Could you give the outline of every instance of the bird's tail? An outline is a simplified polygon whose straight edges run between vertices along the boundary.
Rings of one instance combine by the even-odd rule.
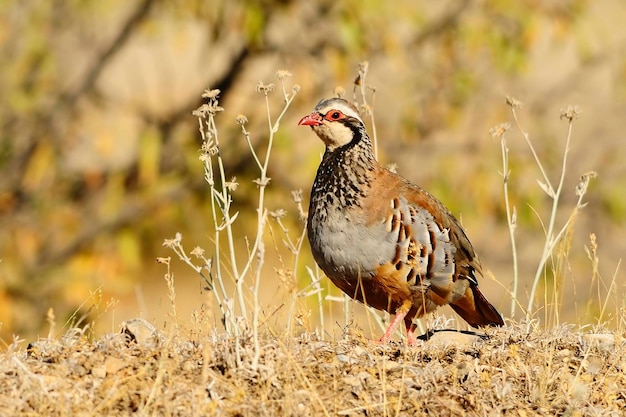
[[[453,302],[450,305],[454,310],[459,315],[473,327],[494,326],[500,326],[504,325],[502,317],[496,309],[484,296],[476,285],[470,284],[467,288],[464,295]]]

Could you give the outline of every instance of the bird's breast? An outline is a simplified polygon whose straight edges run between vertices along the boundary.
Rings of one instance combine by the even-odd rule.
[[[320,200],[316,203],[313,198],[309,212],[308,227],[308,236],[314,258],[323,271],[331,278],[354,279],[370,277],[379,265],[394,254],[394,243],[385,239],[385,231],[382,223],[373,227],[367,227],[363,218],[359,213],[360,208],[356,206],[342,206],[334,204],[324,204],[333,199],[320,196]]]

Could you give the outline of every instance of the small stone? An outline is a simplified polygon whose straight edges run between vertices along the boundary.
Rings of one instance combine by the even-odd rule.
[[[614,335],[610,334],[584,334],[582,337],[585,342],[591,346],[595,346],[600,350],[607,352],[615,349],[615,339]]]
[[[106,373],[110,375],[110,374],[114,374],[116,373],[123,368],[127,366],[127,364],[122,360],[118,358],[114,357],[108,357],[105,361],[104,366]]]
[[[444,347],[469,347],[481,340],[480,336],[476,334],[470,334],[453,331],[440,331],[435,333],[428,339],[427,343],[430,344],[440,345]]]
[[[91,370],[91,374],[96,378],[102,379],[105,378],[107,373],[104,365],[102,366],[93,367]]]
[[[162,338],[161,338],[160,334],[152,324],[141,318],[134,318],[122,323],[121,333],[126,334],[130,340],[135,342],[139,345],[146,347],[156,347],[160,342]]]

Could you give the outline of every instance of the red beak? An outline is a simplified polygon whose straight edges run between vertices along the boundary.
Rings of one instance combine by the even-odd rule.
[[[322,116],[319,114],[315,112],[311,114],[303,117],[298,123],[298,125],[317,126],[322,125]]]

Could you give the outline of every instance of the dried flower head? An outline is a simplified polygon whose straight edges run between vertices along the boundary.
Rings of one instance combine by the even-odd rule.
[[[246,116],[242,114],[238,114],[235,119],[236,124],[241,125],[248,123],[248,120]]]
[[[163,246],[172,247],[179,245],[181,245],[180,244],[182,240],[182,235],[179,231],[178,233],[176,233],[174,238],[172,239],[165,239],[163,245]]]
[[[171,260],[171,257],[157,257],[156,259],[157,263],[159,263],[169,265]],[[163,246],[172,247],[174,246],[172,246],[167,243],[171,243],[174,240],[168,240],[166,239],[163,245]]]
[[[523,106],[523,103],[515,98],[507,95],[506,98],[506,104],[513,108],[519,108]]]
[[[369,66],[369,62],[368,61],[364,61],[360,63],[359,64],[358,74],[357,76],[353,82],[356,88],[357,87],[364,85]]]
[[[286,216],[287,213],[285,209],[279,208],[279,209],[272,211],[269,212],[270,216],[276,219],[280,219]]]
[[[211,140],[207,141],[202,142],[201,150],[206,154],[210,156],[212,156],[216,155],[219,151],[219,149],[217,145]]]
[[[510,123],[506,122],[505,123],[501,123],[493,127],[489,130],[489,133],[492,137],[497,138],[501,138],[510,127]]]
[[[178,242],[177,243],[176,239],[165,239],[162,245],[167,247],[172,248],[176,246]],[[159,259],[161,258],[157,258],[157,261],[160,262]]]
[[[195,117],[200,118],[204,117],[206,113],[205,108],[206,105],[204,104],[198,108],[192,111],[192,115]]]
[[[269,177],[262,178],[258,178],[251,181],[259,186],[264,187],[268,185],[271,180],[271,178],[270,177]]]
[[[366,104],[360,104],[359,107],[360,113],[363,115],[368,115],[368,116],[372,114],[372,108],[370,105]]]
[[[594,171],[588,171],[581,176],[579,182],[575,188],[575,194],[580,197],[582,197],[587,191],[589,184],[591,180],[592,179],[596,178],[598,174]]]
[[[296,203],[301,203],[302,201],[302,196],[303,194],[302,189],[297,189],[299,190],[295,190],[291,191],[293,201]]]
[[[281,81],[288,77],[292,77],[292,73],[287,70],[278,70],[276,73],[276,77]]]
[[[192,255],[198,258],[202,258],[204,254],[204,249],[198,246],[197,246],[191,251],[191,255]]]
[[[566,109],[561,109],[560,118],[563,119],[568,119],[571,123],[571,121],[579,116],[582,112],[582,111],[578,106],[574,105],[575,106],[569,105]]]
[[[270,93],[275,89],[275,85],[273,83],[265,84],[261,81],[256,85],[255,89],[257,92],[262,93],[266,95]]]
[[[224,111],[224,109],[217,105],[217,100],[213,100],[209,103],[202,104],[199,108],[195,109],[197,110],[192,111],[192,115],[203,118],[209,115],[214,115],[218,112]]]
[[[203,94],[202,93],[202,98],[215,99],[217,99],[221,91],[218,89],[207,90],[209,89],[205,90]]]
[[[229,192],[234,192],[237,188],[239,184],[236,180],[236,177],[232,177],[230,181],[226,181],[224,184],[226,188],[227,188]]]

